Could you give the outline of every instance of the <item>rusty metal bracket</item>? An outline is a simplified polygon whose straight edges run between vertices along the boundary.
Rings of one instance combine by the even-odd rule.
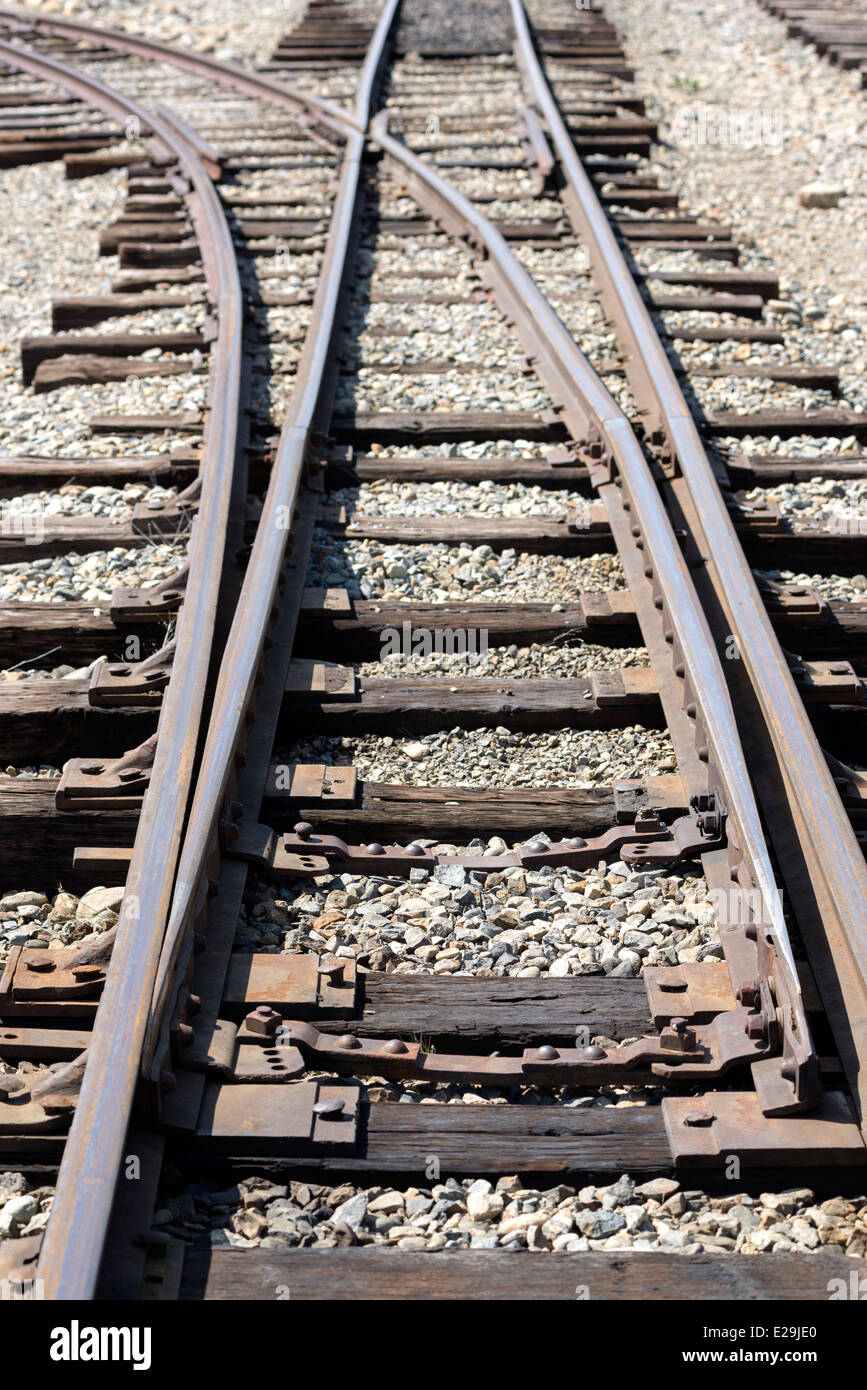
[[[754,532],[781,531],[786,529],[786,523],[778,504],[774,502],[767,502],[762,506],[740,502],[734,495],[726,494],[723,499],[737,530]]]
[[[168,525],[175,530],[189,527],[198,513],[201,490],[201,477],[196,477],[183,492],[179,493],[175,498],[168,501],[139,502],[133,509],[132,524],[135,530],[149,534],[162,532]]]
[[[126,752],[113,762],[100,763],[90,759],[69,759],[65,765],[55,793],[55,807],[61,811],[102,810],[110,799],[112,809],[137,809],[149,784],[159,734],[154,734],[139,746]]]
[[[94,667],[91,673],[88,697],[91,707],[110,708],[128,706],[158,706],[162,700],[162,693],[170,678],[176,643],[171,641],[145,659],[136,663],[103,663]]]
[[[387,848],[376,842],[366,845],[350,845],[337,836],[316,834],[311,823],[299,822],[291,833],[280,834],[272,829],[227,816],[220,825],[223,848],[230,856],[245,859],[279,874],[309,877],[340,870],[359,874],[380,873],[407,877],[412,869],[452,865],[488,873],[515,867],[538,868],[547,865],[581,868],[596,864],[600,858],[638,863],[664,863],[693,858],[724,843],[722,821],[713,829],[702,828],[700,813],[682,816],[667,827],[653,809],[640,813],[633,824],[614,826],[600,836],[586,840],[579,835],[560,842],[532,841],[510,853],[489,857],[477,855],[436,855],[418,843]]]
[[[357,977],[355,960],[336,956],[284,952],[279,954],[232,954],[223,993],[221,1011],[239,1016],[253,1009],[265,1011],[259,1014],[262,1036],[271,1036],[281,1024],[281,1014],[304,1020],[309,1018],[326,1019],[349,1018],[355,1016]]]
[[[645,967],[642,973],[651,1016],[655,1026],[660,1027],[674,1017],[683,1016],[694,1019],[734,1010],[738,1005],[732,988],[728,966],[724,961],[706,961],[699,962],[685,962],[675,967]]]
[[[151,622],[174,617],[184,599],[189,575],[189,565],[152,586],[142,587],[119,586],[113,590],[110,611],[111,622],[121,625],[144,621]]]
[[[289,1086],[274,1087],[251,1084],[224,1084],[215,1080],[206,1085],[196,1126],[196,1138],[205,1149],[211,1140],[219,1152],[225,1153],[227,1140],[243,1144],[246,1151],[256,1152],[257,1145],[263,1145],[285,1157],[316,1156],[329,1153],[352,1153],[358,1144],[358,1108],[360,1093],[358,1086],[310,1080]]]
[[[525,1049],[520,1057],[480,1056],[422,1051],[420,1044],[398,1038],[386,1039],[365,1038],[349,1033],[341,1036],[320,1032],[313,1024],[297,1019],[283,1021],[273,1009],[260,1007],[248,1014],[236,1036],[240,1044],[260,1044],[284,1068],[296,1073],[294,1052],[299,1053],[307,1067],[341,1074],[486,1085],[594,1086],[622,1082],[712,1082],[737,1065],[747,1064],[764,1054],[768,1045],[763,1037],[750,1035],[752,1015],[744,1008],[724,1014],[703,1025],[691,1025],[684,1019],[675,1019],[656,1036],[643,1038],[609,1049],[594,1045],[577,1048],[557,1048],[546,1045]]]
[[[711,1168],[722,1167],[733,1157],[746,1166],[863,1165],[867,1160],[867,1149],[845,1096],[839,1092],[823,1093],[816,1111],[781,1118],[764,1116],[759,1097],[753,1092],[723,1092],[694,1097],[664,1097],[662,1111],[672,1157],[677,1165]]]
[[[769,615],[777,621],[786,620],[797,621],[808,618],[830,621],[832,617],[830,606],[818,591],[810,586],[794,586],[764,579],[759,582],[758,586]]]
[[[789,653],[785,653],[792,674],[805,701],[835,702],[849,704],[863,704],[865,697],[865,682],[858,676],[850,662],[844,660],[822,661],[807,661]]]
[[[343,702],[357,700],[359,688],[359,678],[353,667],[322,661],[294,659],[289,663],[283,696],[286,700],[302,702],[306,701]]]
[[[0,976],[0,1012],[6,1013],[17,1004],[95,998],[102,988],[117,929],[113,927],[101,935],[81,944],[51,951],[13,947]]]
[[[73,1061],[57,1063],[44,1072],[37,1073],[35,1081],[29,1088],[17,1077],[0,1077],[0,1136],[15,1136],[65,1129],[73,1116],[85,1069],[87,1052],[79,1054]]]

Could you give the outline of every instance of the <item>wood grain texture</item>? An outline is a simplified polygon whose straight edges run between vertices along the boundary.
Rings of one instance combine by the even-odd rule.
[[[534,1300],[575,1302],[577,1286],[586,1286],[589,1301],[622,1301],[827,1300],[829,1279],[848,1279],[854,1263],[841,1254],[828,1252],[807,1256],[788,1253],[747,1256],[678,1255],[654,1252],[616,1253],[550,1253],[487,1251],[426,1252],[371,1248],[316,1250],[238,1250],[189,1247],[185,1255],[181,1300],[275,1300],[279,1287],[289,1288],[292,1301],[331,1300]]]

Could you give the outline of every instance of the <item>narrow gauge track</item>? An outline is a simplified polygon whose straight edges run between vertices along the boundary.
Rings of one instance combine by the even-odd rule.
[[[61,1162],[55,1206],[37,1261],[50,1296],[138,1295],[145,1256],[129,1257],[142,1223],[142,1188],[114,1187],[125,1153],[149,1154],[146,1202],[154,1200],[164,1146],[178,1163],[244,1164],[325,1179],[417,1181],[432,1154],[448,1174],[717,1172],[731,1156],[755,1171],[818,1176],[861,1169],[865,864],[851,816],[860,813],[863,780],[832,757],[836,784],[816,736],[848,700],[856,726],[864,688],[853,664],[862,615],[830,608],[805,590],[759,594],[748,559],[772,551],[813,568],[848,565],[847,548],[740,509],[729,494],[735,469],[708,455],[625,257],[638,240],[688,250],[730,267],[738,251],[726,230],[678,215],[639,164],[652,140],[617,42],[601,15],[547,7],[534,16],[541,63],[522,7],[514,0],[515,67],[524,95],[492,155],[489,117],[466,117],[457,98],[503,80],[497,54],[399,56],[391,67],[386,108],[370,123],[395,13],[386,7],[367,52],[352,116],[265,77],[77,23],[40,19],[26,34],[30,48],[45,34],[169,61],[307,117],[344,141],[340,174],[308,330],[231,626],[213,649],[215,681],[170,903],[133,918],[135,876],[158,774],[152,772],[134,848],[102,834],[109,818],[70,830],[79,875],[127,882],[110,961],[75,948],[42,974],[21,950],[4,974],[7,1056],[90,1058],[78,1099],[81,1065],[8,1099],[6,1113],[34,1105],[28,1124],[8,1125],[7,1152]],[[420,871],[479,885],[511,871],[590,870],[600,859],[642,867],[698,860],[715,897],[724,961],[644,967],[643,980],[586,977],[465,979],[357,972],[350,953],[240,955],[231,948],[249,874],[326,880],[339,873],[404,878]],[[419,236],[453,240],[514,336],[552,404],[543,411],[408,413],[333,409],[338,351],[352,325],[353,256]],[[668,727],[678,776],[622,781],[600,792],[509,793],[364,784],[348,767],[280,762],[293,733],[506,723],[514,727],[615,726],[650,714]],[[464,540],[564,554],[616,550],[628,588],[548,606],[365,604],[305,585],[315,523],[343,538]],[[148,1274],[164,1291],[230,1296],[287,1280],[296,1291],[466,1292],[484,1278],[490,1290],[571,1293],[574,1271],[497,1265],[484,1252],[188,1251],[170,1245]],[[471,680],[359,683],[343,663],[369,651],[387,615],[396,625],[488,627],[503,642],[585,631],[612,645],[639,628],[651,667],[550,682]],[[472,483],[497,476],[598,495],[587,507],[527,521],[351,516],[324,501],[323,484],[420,477]],[[662,1104],[622,1108],[399,1106],[363,1100],[356,1077],[518,1087],[651,1086]],[[828,1253],[688,1262],[653,1256],[652,1278],[672,1297],[712,1297],[749,1287],[767,1297],[816,1294],[847,1261]],[[513,252],[540,252],[585,245],[616,356],[595,372]],[[667,282],[711,291],[702,297],[652,294],[652,303],[728,314],[747,307],[738,271],[688,269]],[[526,203],[528,215],[489,221],[457,186],[480,168],[524,171],[534,186],[492,201]],[[539,456],[443,460],[378,454],[374,445],[535,440]],[[312,19],[278,49],[277,67],[307,66],[309,51],[359,56],[373,26],[340,33],[331,19],[327,43]],[[613,1296],[647,1282],[648,1269],[602,1252],[568,1256]],[[862,433],[859,417],[833,408],[788,414],[789,431]],[[513,852],[438,852],[434,839],[509,830]],[[121,1025],[140,1074],[134,1125],[132,1076],[115,1065]],[[759,432],[755,418],[705,420],[708,433]],[[116,671],[116,688],[134,699],[148,671]],[[767,330],[723,327],[693,332],[768,342]],[[419,133],[418,110],[436,96],[435,136]],[[63,773],[61,797],[93,776],[74,766]],[[778,642],[790,643],[831,660],[790,661]],[[541,807],[560,841],[532,835]],[[820,1068],[815,1030],[836,1050]],[[576,1040],[586,1021],[588,1036],[615,1033],[605,1046]],[[261,219],[279,237],[289,225],[280,216]],[[398,290],[384,302],[409,305],[419,296]],[[2,48],[11,63],[47,61]],[[174,860],[151,889],[165,895]],[[416,364],[445,375],[449,358]],[[11,1256],[24,1271],[36,1248]],[[409,1039],[435,1037],[436,1052]],[[419,210],[403,212],[403,189]]]

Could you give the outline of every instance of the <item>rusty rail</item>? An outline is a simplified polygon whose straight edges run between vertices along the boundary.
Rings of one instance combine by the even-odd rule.
[[[68,88],[96,103],[114,101],[111,113],[133,114],[158,138],[160,157],[176,155],[196,192],[195,222],[203,237],[203,261],[220,273],[214,291],[222,335],[215,346],[214,406],[205,435],[206,477],[214,476],[212,456],[223,468],[218,510],[212,487],[203,493],[191,560],[190,592],[179,619],[175,665],[178,675],[165,694],[151,786],[144,805],[106,985],[94,1028],[87,1069],[58,1178],[55,1211],[40,1252],[39,1273],[49,1299],[88,1299],[94,1295],[138,1079],[153,1057],[176,977],[175,965],[202,904],[200,894],[215,826],[251,704],[290,533],[285,521],[297,504],[327,366],[357,200],[369,101],[398,0],[388,0],[361,74],[355,116],[339,114],[346,147],[327,246],[289,412],[283,426],[258,531],[223,658],[187,826],[178,859],[182,817],[186,809],[208,665],[231,477],[240,383],[242,302],[230,235],[216,193],[180,122],[176,125],[70,70]],[[2,49],[33,73],[62,82],[64,66],[2,44]],[[202,551],[209,561],[207,573],[197,582]]]
[[[103,28],[80,20],[68,20],[60,16],[36,14],[3,5],[0,9],[0,19],[23,35],[36,32],[56,35],[83,42],[91,41],[129,55],[166,63],[231,87],[252,97],[270,96],[303,118],[313,119],[332,135],[344,140],[348,126],[364,131],[356,113],[351,113],[341,106],[295,87],[249,71],[240,65],[222,61],[205,54],[111,28]]]
[[[176,162],[188,188],[187,201],[199,242],[218,330],[210,354],[212,406],[206,418],[201,465],[201,497],[189,549],[190,574],[186,596],[178,617],[172,677],[163,695],[155,760],[140,819],[104,991],[94,1028],[87,1066],[57,1185],[58,1214],[76,1206],[76,1239],[71,1245],[64,1242],[62,1219],[46,1233],[40,1265],[47,1297],[73,1296],[70,1289],[92,1289],[104,1235],[95,1213],[110,1200],[123,1152],[147,1015],[147,982],[153,979],[169,910],[182,830],[192,784],[223,563],[224,543],[235,462],[241,374],[242,295],[230,230],[213,183],[202,163],[203,147],[193,148],[167,110],[156,113],[66,65],[0,41],[0,56],[15,67],[60,86],[111,116],[134,117],[152,134],[150,141],[155,157],[162,163]]]
[[[326,372],[358,195],[364,135],[350,127],[326,249],[312,309],[311,325],[300,358],[292,398],[283,424],[256,537],[219,674],[216,696],[182,853],[175,896],[161,956],[142,1062],[143,1075],[158,1083],[158,1066],[177,993],[180,961],[191,950],[191,928],[200,904],[200,886],[234,770],[235,754],[242,742],[247,714],[252,711],[257,671],[261,668],[267,632],[276,602],[289,532],[280,520],[296,510]],[[366,129],[372,92],[399,0],[387,0],[362,68],[356,100],[357,125]]]
[[[841,1056],[863,1126],[867,1100],[867,864],[733,526],[706,451],[657,332],[592,183],[582,165],[536,53],[523,0],[509,0],[516,37],[516,54],[534,100],[546,123],[565,182],[563,195],[572,223],[590,249],[591,270],[598,283],[607,314],[616,324],[630,384],[648,423],[647,429],[666,454],[672,492],[688,517],[692,534],[698,543],[717,604],[737,640],[740,655],[773,748],[774,774],[781,777],[783,792],[767,805],[773,833],[779,834],[779,820],[791,818],[797,844],[780,845],[781,860],[801,855],[794,912],[806,914],[805,895],[815,894],[812,946],[825,949],[823,968],[816,971],[830,1016],[836,1019]],[[796,982],[789,976],[786,986],[793,993]],[[806,922],[801,930],[809,941]]]
[[[589,462],[600,470],[596,484],[613,482],[605,467],[605,455],[616,462],[617,474],[628,496],[630,518],[639,531],[653,580],[656,606],[662,610],[688,682],[681,699],[684,705],[692,701],[708,746],[708,772],[734,828],[734,836],[761,896],[763,928],[776,973],[777,988],[786,998],[786,1052],[796,1070],[795,1103],[806,1103],[815,1080],[815,1061],[796,968],[756,802],[721,661],[670,520],[632,426],[524,268],[510,250],[502,235],[436,172],[387,133],[387,114],[382,111],[373,122],[372,137],[405,168],[411,191],[447,229],[471,242],[485,258],[478,269],[511,315],[538,372],[560,408],[573,439],[590,443]],[[615,532],[617,501],[606,485],[600,486]]]
[[[668,623],[696,713],[690,716],[708,741],[707,763],[725,801],[735,842],[762,897],[762,930],[773,961],[787,1049],[801,1104],[808,1102],[815,1059],[759,815],[723,670],[710,626],[646,460],[631,426],[499,233],[439,176],[390,135],[383,112],[373,124],[372,139],[401,166],[413,191],[451,233],[469,242],[483,256],[480,272],[507,309],[575,440],[586,441],[591,474],[609,508],[619,488],[641,536],[663,623]],[[26,27],[107,42],[120,49],[160,58],[296,110],[299,106],[347,139],[340,190],[292,405],[285,423],[254,551],[225,655],[218,694],[183,850],[169,925],[158,965],[141,1066],[151,1081],[165,1048],[201,898],[202,879],[253,695],[288,539],[277,508],[293,511],[300,495],[304,463],[313,431],[349,238],[369,103],[382,45],[397,6],[390,0],[369,53],[354,114],[228,64],[84,24],[26,16]],[[852,842],[858,847],[817,744],[806,762],[783,744],[789,728],[804,741],[812,738],[803,709],[765,614],[699,438],[646,310],[536,62],[522,6],[511,0],[521,58],[533,89],[567,182],[566,205],[592,246],[611,314],[636,356],[629,366],[671,466],[684,474],[670,484],[689,508],[696,538],[713,556],[720,598],[770,724],[776,752],[792,797],[809,766],[811,810],[802,812],[805,850],[816,856],[825,842],[833,858],[821,867],[824,897],[850,954],[854,990],[867,988],[860,901],[867,902],[860,887],[847,917],[839,900],[845,862],[857,878],[862,859],[844,861]],[[97,1269],[74,1270],[82,1231],[73,1223],[95,1218],[98,1228],[90,1253],[99,1244],[111,1209],[102,1146],[92,1145],[87,1159],[101,1187],[98,1204],[83,1196],[75,1211],[66,1205],[48,1230],[67,1257],[62,1297],[87,1297]],[[820,808],[831,817],[827,842],[814,834],[810,816]],[[21,14],[0,8],[0,17]]]

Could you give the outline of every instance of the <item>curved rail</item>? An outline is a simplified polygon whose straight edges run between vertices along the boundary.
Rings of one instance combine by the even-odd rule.
[[[131,932],[122,912],[123,935],[115,944],[105,994],[97,1014],[87,1073],[60,1169],[53,1216],[40,1253],[39,1272],[48,1298],[87,1299],[94,1296],[138,1076],[153,1057],[179,954],[190,944],[188,930],[201,906],[198,894],[224,792],[234,769],[234,757],[254,691],[290,534],[284,519],[295,511],[319,406],[357,200],[369,101],[398,0],[388,0],[362,71],[355,118],[346,118],[347,141],[327,245],[290,406],[283,427],[255,540],[221,666],[173,890],[153,869],[162,859],[135,852],[124,903],[136,892],[153,907]],[[173,149],[184,144],[165,122],[138,109],[139,118]],[[188,640],[196,636],[202,661],[207,664],[211,648],[186,615],[190,597],[181,611]],[[172,777],[178,773],[161,739],[156,755]],[[148,803],[156,816],[157,791],[153,786]],[[241,300],[235,316],[240,347]],[[34,66],[51,62],[33,58]]]
[[[853,1094],[867,1104],[867,1084],[863,1064],[867,1056],[867,864],[763,602],[698,431],[653,322],[592,183],[582,165],[537,56],[522,0],[510,0],[518,60],[549,130],[566,182],[564,200],[591,252],[591,265],[608,312],[626,346],[626,371],[640,407],[645,409],[683,476],[680,498],[690,509],[692,530],[699,539],[718,603],[731,628],[771,740],[776,763],[784,780],[787,800],[845,1002],[855,1047],[844,1060]]]
[[[809,1052],[809,1031],[796,968],[756,802],[721,661],[670,520],[632,426],[501,234],[460,194],[423,161],[387,133],[387,113],[381,112],[373,123],[372,136],[431,196],[442,220],[453,231],[473,241],[487,255],[483,270],[492,265],[497,282],[511,300],[518,326],[524,317],[524,347],[532,352],[535,368],[560,406],[574,439],[601,438],[613,457],[629,498],[630,515],[639,528],[666,619],[674,634],[708,742],[712,760],[721,775],[728,812],[737,829],[737,841],[745,855],[762,898],[767,928],[779,971],[785,973],[792,1026],[802,1052]]]
[[[347,134],[347,125],[364,131],[365,124],[359,125],[359,117],[337,104],[258,74],[252,73],[240,65],[219,60],[197,51],[187,50],[164,42],[135,35],[123,30],[104,28],[80,20],[67,20],[59,16],[44,16],[4,6],[0,9],[0,19],[22,34],[37,32],[48,33],[84,42],[91,41],[126,54],[164,62],[218,82],[255,97],[269,94],[297,114],[314,118],[332,133],[342,138]]]
[[[211,652],[235,459],[241,383],[242,294],[230,231],[217,193],[199,154],[173,124],[170,112],[155,113],[99,82],[56,61],[0,41],[0,56],[17,68],[64,88],[112,117],[133,117],[153,133],[150,144],[160,162],[176,161],[191,188],[187,198],[219,327],[209,355],[212,407],[206,418],[200,474],[200,504],[190,543],[188,588],[178,616],[172,675],[162,701],[155,758],[136,837],[101,1004],[95,1019],[87,1067],[58,1178],[57,1211],[75,1200],[81,1215],[75,1247],[64,1246],[52,1225],[47,1229],[39,1267],[47,1298],[66,1296],[70,1278],[78,1287],[82,1272],[98,1265],[103,1233],[92,1217],[107,1191],[111,1192],[121,1162],[147,1017],[147,981],[154,977],[169,910],[183,825],[192,783]],[[98,1154],[101,1177],[84,1167],[88,1153]]]
[[[349,134],[329,236],[312,309],[311,324],[299,362],[295,386],[281,434],[245,580],[220,669],[217,692],[180,863],[176,893],[160,961],[142,1066],[145,1074],[151,1074],[170,1009],[181,953],[189,944],[189,930],[210,845],[229,782],[263,654],[264,643],[285,559],[288,530],[280,527],[280,517],[295,512],[325,374],[357,200],[364,136],[354,129]],[[358,122],[366,129],[372,90],[399,0],[387,0],[366,57],[355,105]]]
[[[499,233],[439,176],[389,134],[383,114],[373,124],[373,138],[439,205],[441,220],[454,234],[473,240],[487,255],[488,274],[497,276],[526,341],[533,346],[539,371],[577,440],[597,435],[612,454],[646,545],[653,575],[692,682],[714,760],[725,786],[729,811],[764,903],[773,948],[783,976],[795,1031],[804,1046],[810,1038],[753,790],[748,777],[733,708],[713,638],[657,488],[631,426]],[[226,653],[220,683],[230,674],[233,684],[218,696],[183,850],[177,890],[156,976],[153,1004],[142,1060],[146,1070],[157,1057],[175,985],[182,968],[206,855],[213,839],[221,795],[231,783],[231,765],[249,708],[285,552],[286,532],[280,530],[278,508],[294,508],[319,400],[320,386],[349,238],[367,110],[377,65],[369,53],[354,114],[331,105],[325,114],[348,139],[329,243],[290,411],[283,430],[257,539]],[[744,591],[729,585],[733,630],[741,641],[741,622],[746,623],[752,678],[765,640],[776,664],[782,659],[690,415],[664,378],[671,371],[640,296],[630,280],[615,238],[581,166],[540,70],[544,90],[536,93],[567,175],[577,217],[583,190],[603,272],[612,278],[611,296],[624,295],[618,321],[637,348],[653,386],[653,408],[687,478],[704,542],[720,541],[711,551],[718,567],[731,562]],[[322,106],[304,94],[225,63],[83,24],[26,17],[26,27],[109,42],[125,51],[141,51],[285,105],[298,102],[318,118]],[[64,1297],[87,1296],[89,1273],[77,1279],[68,1265]],[[852,832],[832,782],[824,811],[837,806],[844,823],[839,849]],[[67,1250],[75,1250],[79,1235],[65,1209],[62,1215]],[[397,1],[390,0],[371,51],[384,41]],[[522,7],[511,0],[519,40],[522,26],[533,51]],[[807,720],[786,667],[778,678],[791,686],[802,726]],[[814,780],[818,802],[830,780],[817,747],[823,781]],[[776,688],[777,672],[769,674],[765,697]],[[103,1236],[111,1203],[99,1213]],[[0,9],[0,16],[21,17],[19,12]],[[81,1219],[88,1204],[82,1201],[76,1219]]]

